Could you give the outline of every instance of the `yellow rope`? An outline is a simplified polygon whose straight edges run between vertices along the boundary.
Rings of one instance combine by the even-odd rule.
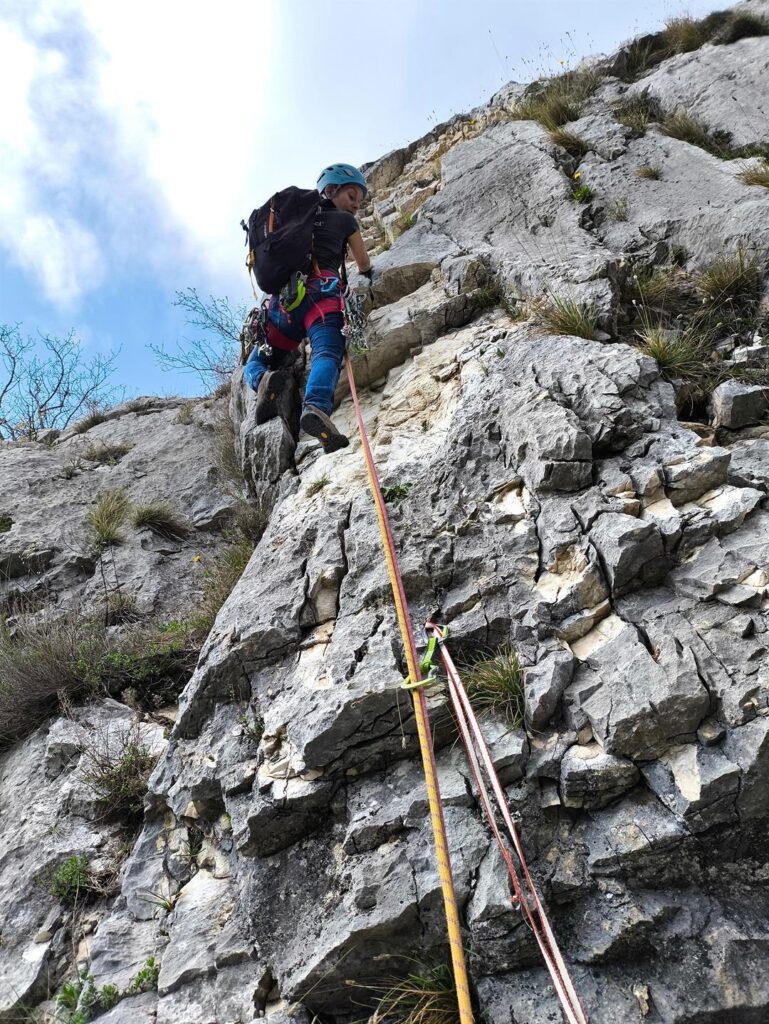
[[[425,778],[439,875],[441,883],[454,978],[461,1024],[473,1024],[473,1013],[457,906],[440,795],[427,720],[424,692],[422,688],[411,690]],[[408,614],[402,595],[395,553],[391,546],[385,508],[359,406],[350,361],[346,358],[346,367],[358,423],[369,482],[376,510],[384,552],[411,682],[421,680],[421,672],[414,645]]]

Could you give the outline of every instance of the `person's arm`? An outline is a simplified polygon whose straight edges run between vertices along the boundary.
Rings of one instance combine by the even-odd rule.
[[[366,251],[365,245],[360,231],[357,231],[348,238],[348,243],[359,272],[371,279],[372,271],[371,261]]]

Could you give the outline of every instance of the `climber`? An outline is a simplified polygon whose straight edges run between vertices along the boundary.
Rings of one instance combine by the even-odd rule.
[[[367,181],[358,169],[348,164],[333,164],[322,171],[316,184],[321,197],[312,235],[312,269],[306,277],[293,275],[294,290],[287,304],[285,290],[269,299],[266,330],[267,354],[258,347],[253,350],[244,368],[244,378],[257,393],[256,408],[257,425],[277,416],[279,397],[289,381],[288,367],[293,353],[305,335],[309,337],[312,357],[299,426],[308,434],[319,439],[326,454],[346,447],[350,440],[333,425],[330,415],[345,348],[343,332],[343,279],[340,275],[349,245],[359,272],[372,281],[372,268],[355,215],[367,193]]]

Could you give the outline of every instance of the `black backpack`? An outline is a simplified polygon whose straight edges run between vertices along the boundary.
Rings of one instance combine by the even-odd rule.
[[[251,213],[247,225],[241,220],[241,225],[247,233],[248,257],[246,263],[253,272],[260,289],[269,294],[278,294],[295,272],[307,273],[311,270],[313,233],[320,206],[320,196],[317,190],[306,190],[291,186],[278,192],[265,204]]]

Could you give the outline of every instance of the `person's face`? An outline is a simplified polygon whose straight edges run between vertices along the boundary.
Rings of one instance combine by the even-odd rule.
[[[332,201],[338,209],[354,214],[357,213],[363,200],[363,190],[357,185],[351,184],[340,187],[333,197]]]

